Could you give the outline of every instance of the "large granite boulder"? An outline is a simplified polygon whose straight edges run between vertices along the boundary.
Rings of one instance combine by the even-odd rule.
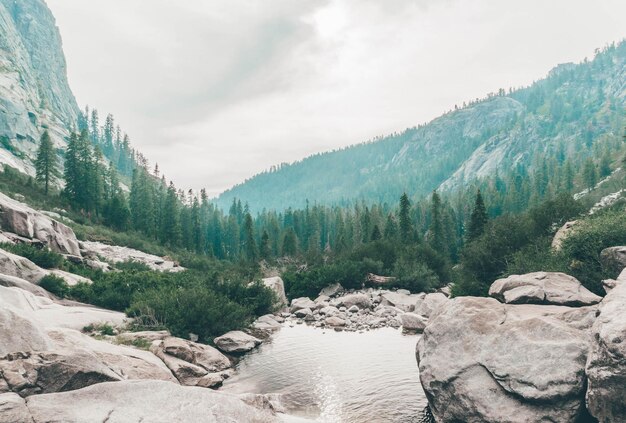
[[[418,314],[407,312],[409,313],[403,313],[400,317],[403,329],[410,331],[418,332],[422,332],[426,326],[427,322],[427,319]]]
[[[51,394],[39,395],[21,399],[11,394],[0,394],[0,410],[7,410],[6,414],[0,414],[0,423],[17,422],[47,423],[52,422],[79,423],[104,422],[111,423],[144,422],[164,423],[173,422],[221,423],[225,422],[276,423],[281,421],[271,409],[260,409],[248,404],[238,397],[198,387],[186,387],[163,381],[122,381],[118,382],[96,384],[79,390]]]
[[[22,317],[15,311],[8,308],[0,307],[0,357],[6,356],[7,354],[24,351],[39,351],[48,349],[52,346],[52,342],[45,331],[28,319]]]
[[[65,225],[33,209],[25,204],[12,199],[4,194],[0,193],[0,224],[3,231],[8,231],[30,239],[36,239],[42,242],[52,250],[63,254],[67,254],[75,256],[80,256],[80,250],[78,241],[72,229]]]
[[[575,422],[585,412],[584,401],[586,381],[584,370],[588,352],[589,330],[596,312],[595,307],[576,308],[547,305],[508,305],[491,298],[460,297],[447,302],[437,317],[430,321],[417,345],[417,357],[421,381],[436,422]]]
[[[341,284],[337,283],[330,285],[322,289],[319,294],[320,296],[333,297],[339,295],[342,291],[343,293],[344,289]]]
[[[28,259],[0,249],[0,274],[16,277],[25,280],[31,283],[38,283],[48,272],[38,266]]]
[[[574,277],[559,272],[536,272],[522,275],[512,275],[506,278],[496,280],[489,289],[489,295],[508,304],[548,304],[574,306],[581,306],[597,304],[602,298],[589,291]]]
[[[231,331],[223,335],[214,339],[214,342],[218,349],[227,353],[244,353],[249,351],[261,344],[261,340],[245,333],[241,331]]]
[[[281,277],[275,276],[277,277],[263,278],[262,281],[263,285],[272,290],[276,296],[277,301],[276,305],[281,308],[288,305],[288,300],[285,292],[284,283]]]
[[[570,235],[578,222],[579,221],[569,221],[564,224],[556,233],[552,241],[551,246],[555,251],[561,251],[563,241]]]
[[[605,269],[615,274],[619,274],[626,266],[626,246],[618,246],[606,248],[601,251],[600,258],[602,264]]]
[[[609,292],[599,306],[599,313],[592,329],[592,339],[591,348],[586,367],[588,380],[587,401],[587,406],[591,414],[602,423],[622,422],[626,421],[626,280],[619,277],[613,289]]]

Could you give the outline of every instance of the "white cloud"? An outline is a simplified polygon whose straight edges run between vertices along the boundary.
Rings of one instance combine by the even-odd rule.
[[[260,2],[244,0],[215,1],[189,0],[48,0],[63,35],[71,84],[81,104],[93,104],[103,112],[113,112],[139,149],[181,187],[206,187],[213,195],[276,163],[295,160],[315,152],[340,147],[427,121],[455,105],[503,87],[525,85],[545,75],[552,66],[565,61],[578,61],[606,43],[626,36],[621,17],[626,15],[626,3],[620,0],[584,1],[511,1],[485,0],[467,1],[400,0],[389,3],[371,0],[271,0]]]

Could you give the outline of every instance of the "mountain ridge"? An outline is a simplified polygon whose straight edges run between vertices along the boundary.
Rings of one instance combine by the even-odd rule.
[[[566,63],[555,66],[546,76],[527,87],[491,94],[464,107],[445,113],[425,124],[367,142],[328,152],[316,154],[290,164],[282,165],[256,175],[222,193],[215,202],[226,210],[235,198],[249,204],[252,210],[297,208],[309,203],[339,205],[355,201],[378,202],[394,202],[405,191],[415,198],[420,198],[436,189],[449,191],[461,188],[500,169],[507,169],[518,165],[531,166],[534,157],[542,151],[550,157],[562,142],[570,155],[577,157],[576,144],[581,137],[592,137],[592,143],[615,130],[615,125],[607,125],[606,121],[622,120],[626,100],[626,42],[622,41],[598,52],[594,59],[576,64]]]

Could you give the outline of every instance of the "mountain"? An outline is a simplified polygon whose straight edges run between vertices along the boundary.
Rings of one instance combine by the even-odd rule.
[[[64,147],[70,129],[76,126],[79,114],[79,109],[68,83],[65,58],[63,53],[61,38],[53,16],[43,0],[0,0],[0,162],[7,164],[29,174],[34,174],[33,161],[41,134],[47,128],[57,148]]]
[[[296,208],[303,207],[308,202],[322,204],[344,204],[358,200],[369,202],[396,202],[404,191],[419,199],[433,190],[453,191],[497,172],[505,173],[515,168],[523,167],[531,173],[538,164],[554,157],[579,159],[597,148],[607,136],[621,133],[626,103],[626,40],[597,52],[595,59],[577,64],[570,63],[557,66],[546,77],[523,89],[500,91],[450,112],[428,123],[379,139],[332,152],[317,154],[295,163],[282,165],[257,175],[220,195],[217,200],[219,206],[226,210],[235,198],[248,203],[252,210]]]

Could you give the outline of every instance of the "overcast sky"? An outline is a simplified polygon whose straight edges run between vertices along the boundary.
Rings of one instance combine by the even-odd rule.
[[[544,76],[554,65],[593,56],[594,49],[626,37],[626,0],[473,0],[222,0],[47,0],[63,36],[70,83],[81,107],[86,104],[97,107],[103,117],[110,112],[141,151],[181,188],[206,188],[212,196],[274,164],[293,161],[313,153],[341,147],[425,122],[458,104],[504,87],[526,85]]]

